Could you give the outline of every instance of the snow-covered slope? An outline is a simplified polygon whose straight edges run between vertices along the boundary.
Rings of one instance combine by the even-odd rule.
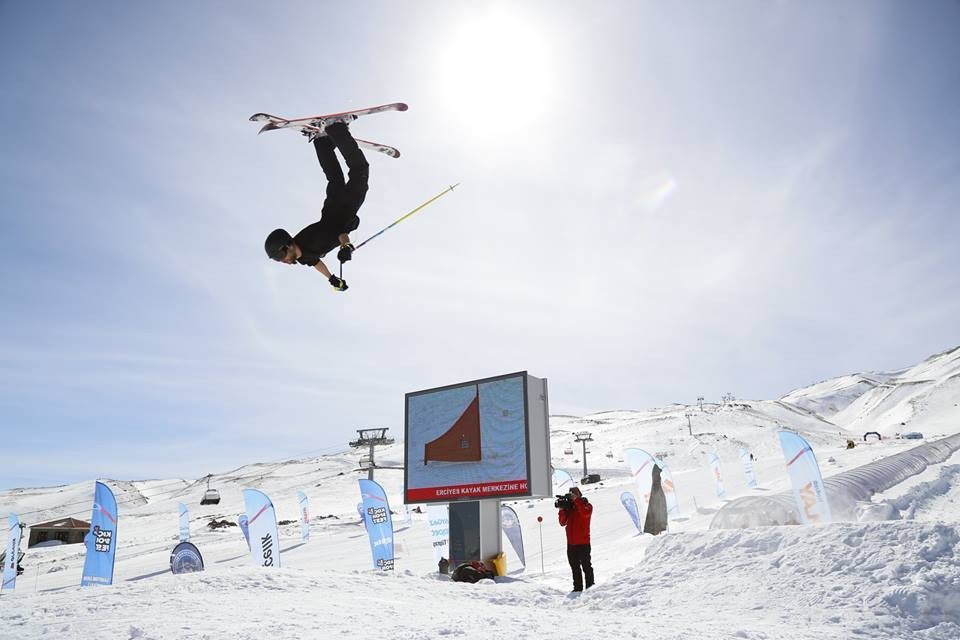
[[[723,504],[740,497],[784,491],[789,487],[775,431],[782,426],[796,429],[813,444],[826,477],[907,450],[917,443],[887,438],[846,449],[846,438],[859,436],[832,421],[863,402],[863,416],[877,415],[865,399],[884,388],[922,388],[924,393],[891,397],[882,415],[901,405],[916,408],[911,421],[923,421],[927,435],[960,432],[954,409],[959,399],[955,350],[888,377],[870,376],[875,385],[841,407],[839,385],[820,384],[778,400],[741,401],[551,418],[553,464],[580,477],[583,448],[572,443],[574,432],[590,431],[588,472],[601,474],[603,481],[583,488],[595,508],[591,533],[598,586],[571,600],[564,537],[550,499],[514,501],[526,543],[526,570],[505,541],[510,575],[475,585],[456,584],[436,577],[426,517],[415,513],[411,525],[395,520],[396,572],[382,576],[371,571],[369,543],[356,513],[359,453],[351,452],[302,459],[250,464],[209,478],[222,497],[219,505],[200,506],[206,479],[108,480],[119,500],[118,558],[112,587],[78,588],[84,553],[82,544],[29,549],[16,590],[0,599],[0,628],[19,638],[261,638],[266,634],[293,640],[333,636],[417,638],[452,636],[531,639],[557,633],[573,637],[616,638],[655,635],[662,638],[782,638],[865,637],[955,640],[960,636],[960,554],[960,452],[872,498],[879,516],[902,520],[710,532],[709,523]],[[663,458],[671,468],[681,508],[666,535],[638,535],[620,502],[620,493],[636,489],[620,453],[626,447],[642,447]],[[259,487],[273,499],[280,520],[297,520],[296,491],[305,491],[311,500],[311,540],[302,545],[295,523],[280,527],[281,568],[273,571],[251,567],[246,545],[237,527],[210,530],[211,520],[235,521],[243,508],[241,489]],[[89,519],[93,481],[73,485],[0,492],[0,514],[16,511],[27,524],[68,516]],[[206,572],[187,576],[169,575],[169,552],[177,542],[177,502],[190,507],[192,538],[204,555]],[[377,462],[390,468],[375,471],[398,512],[403,479],[403,445],[399,443],[377,449]],[[736,457],[741,445],[755,454],[760,490],[749,490]],[[704,455],[712,450],[721,455],[727,498],[718,499]],[[836,411],[828,418],[823,406],[828,396]]]
[[[960,422],[960,346],[931,357],[915,366],[894,372],[849,375],[831,379],[794,391],[781,398],[782,402],[805,409],[829,420],[844,429],[857,433],[876,431],[886,436],[909,431],[930,431],[941,433]]]
[[[322,549],[323,539],[289,552],[285,568],[268,571],[239,563],[214,565],[202,574],[174,576],[169,573],[108,587],[4,596],[0,621],[19,640],[38,638],[261,638],[310,639],[335,637],[419,639],[453,637],[534,640],[552,636],[607,639],[654,636],[665,640],[699,638],[793,639],[866,638],[955,639],[960,631],[960,561],[953,550],[960,538],[957,524],[908,521],[835,526],[812,530],[794,527],[668,535],[647,545],[633,538],[635,551],[621,558],[619,568],[598,567],[600,582],[578,599],[568,598],[555,552],[542,576],[538,570],[471,585],[442,581],[423,570],[405,569],[388,576],[349,568]],[[600,538],[594,542],[595,555],[605,555],[629,540]]]

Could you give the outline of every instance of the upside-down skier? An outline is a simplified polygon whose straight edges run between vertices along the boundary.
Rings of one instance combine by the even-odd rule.
[[[369,164],[345,122],[334,122],[325,127],[325,134],[315,137],[313,142],[319,162],[327,180],[326,196],[319,221],[307,226],[293,237],[284,229],[277,229],[270,233],[265,242],[266,253],[271,259],[288,264],[297,263],[313,267],[323,274],[334,289],[344,292],[348,287],[346,281],[330,272],[322,259],[332,249],[339,247],[337,257],[341,264],[350,260],[354,249],[348,234],[359,227],[358,212],[364,201],[368,188]],[[334,151],[335,147],[342,154],[348,170],[346,181]]]

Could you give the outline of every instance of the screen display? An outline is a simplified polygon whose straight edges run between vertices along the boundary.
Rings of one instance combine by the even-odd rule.
[[[455,501],[530,495],[528,416],[526,412],[526,373],[522,373],[407,394],[405,436],[406,447],[405,502]]]

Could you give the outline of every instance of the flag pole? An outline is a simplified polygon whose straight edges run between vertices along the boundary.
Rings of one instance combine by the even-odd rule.
[[[355,246],[354,250],[358,249],[399,223],[413,215],[433,202],[442,196],[456,188],[461,183],[457,183],[449,187],[440,193],[433,197],[399,218],[389,225]]]
[[[541,566],[541,570],[542,574],[545,574],[544,565],[543,549],[542,530],[542,525],[543,517],[538,515],[537,521],[538,521],[540,537],[540,544]]]

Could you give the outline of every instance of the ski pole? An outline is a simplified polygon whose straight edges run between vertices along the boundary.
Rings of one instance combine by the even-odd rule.
[[[403,221],[427,206],[442,196],[451,191],[459,185],[459,182],[449,187],[445,190],[428,200],[404,215],[383,229],[379,231],[354,247],[354,250],[357,250],[389,229]]]

